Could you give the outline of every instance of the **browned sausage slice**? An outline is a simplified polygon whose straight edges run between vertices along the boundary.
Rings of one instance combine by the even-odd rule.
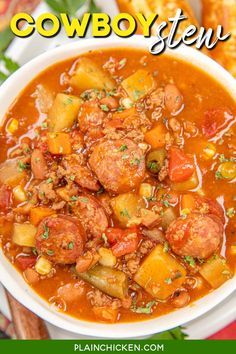
[[[203,258],[207,258],[215,252],[222,242],[224,229],[221,220],[217,216],[213,215],[193,214],[189,214],[185,219],[181,218],[181,217],[172,222],[166,232],[166,237],[169,242],[172,249],[175,253],[181,256],[189,256]]]
[[[84,188],[86,188],[93,191],[97,191],[100,189],[100,185],[97,179],[93,174],[91,170],[85,165],[83,165],[79,155],[74,154],[65,158],[62,162],[63,167],[66,169],[66,174],[71,178],[73,177],[74,181],[79,185]]]
[[[59,215],[55,217],[48,217],[42,220],[38,227],[36,235],[36,247],[38,252],[47,258],[54,263],[61,264],[71,264],[75,263],[76,259],[82,254],[85,241],[86,237],[82,226],[79,221],[69,216]]]
[[[103,208],[95,198],[91,196],[86,195],[82,195],[78,197],[78,198],[73,209],[74,212],[80,221],[84,228],[88,236],[92,236],[96,238],[100,238],[103,232],[107,229],[108,225],[108,219],[105,212]]]
[[[110,140],[101,142],[97,145],[95,147],[90,157],[89,162],[90,166],[97,176],[100,182],[106,190],[116,193],[121,193],[129,191],[138,187],[144,177],[145,171],[145,165],[144,152],[140,149],[136,143],[129,139],[119,139],[114,141]]]

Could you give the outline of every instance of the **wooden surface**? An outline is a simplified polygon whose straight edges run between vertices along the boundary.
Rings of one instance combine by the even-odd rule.
[[[43,340],[50,339],[48,331],[44,321],[27,309],[16,300],[7,292],[6,292],[11,312],[17,339],[39,339]]]

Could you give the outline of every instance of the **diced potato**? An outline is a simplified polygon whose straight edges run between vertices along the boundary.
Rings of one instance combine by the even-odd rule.
[[[185,280],[186,275],[186,271],[184,267],[174,258],[163,250],[163,245],[157,245],[153,250],[143,262],[134,277],[134,280],[150,294],[154,297],[160,300],[164,300],[170,296],[174,291],[182,285]]]
[[[20,186],[16,186],[13,190],[13,195],[16,201],[19,202],[23,202],[27,200],[26,194],[23,188],[19,185]]]
[[[142,183],[140,186],[139,190],[139,194],[141,197],[150,198],[153,196],[153,186],[148,183]]]
[[[99,262],[101,265],[109,267],[114,267],[116,264],[116,258],[113,254],[111,250],[103,247],[100,247],[98,251],[99,256],[100,254]]]
[[[22,167],[19,160],[17,159],[9,159],[11,160],[7,160],[1,164],[0,165],[0,183],[5,184],[12,187],[15,187],[20,184],[21,181],[26,177],[26,173]]]
[[[55,210],[45,207],[35,207],[30,210],[30,222],[35,226],[36,226],[46,217],[55,214]]]
[[[195,206],[195,199],[193,195],[191,194],[184,194],[183,196],[182,194],[181,203],[181,210],[185,209],[194,210]]]
[[[141,200],[138,196],[133,194],[134,193],[123,193],[125,194],[121,194],[116,197],[112,199],[112,207],[114,211],[114,213],[116,217],[121,224],[123,226],[127,226],[128,222],[133,218],[137,216],[139,210],[142,204],[144,208],[144,201]]]
[[[163,229],[163,230],[167,230],[167,229],[173,220],[174,221],[177,217],[175,211],[172,207],[170,207],[166,209],[163,213],[161,221],[161,225]]]
[[[72,151],[70,137],[67,133],[48,133],[47,135],[48,149],[50,153],[60,155],[64,155],[71,154]]]
[[[82,100],[75,96],[59,93],[56,97],[50,110],[48,114],[48,123],[49,131],[54,132],[59,132],[65,129],[71,128],[76,120]]]
[[[144,97],[154,89],[155,85],[155,83],[151,73],[143,69],[139,69],[132,75],[122,81],[121,85],[128,95],[133,101],[137,101],[142,98]]]
[[[199,183],[198,177],[196,172],[194,172],[192,176],[187,180],[183,182],[173,183],[172,182],[171,187],[173,190],[180,191],[185,191],[192,190],[198,187]]]
[[[230,269],[227,264],[225,259],[217,256],[215,259],[213,256],[213,258],[209,260],[204,264],[201,267],[199,272],[201,275],[214,289],[219,287],[220,286],[225,282],[232,277],[232,273]]]
[[[13,117],[7,126],[7,130],[10,134],[14,134],[18,129],[19,125],[19,121],[16,119],[14,118]]]
[[[35,270],[41,275],[45,275],[49,274],[52,269],[52,263],[48,260],[42,256],[37,260],[37,261],[35,265]]]
[[[22,246],[31,247],[35,247],[35,239],[36,229],[34,225],[30,224],[23,224],[15,223],[13,227],[13,235],[12,239],[15,244]]]
[[[160,122],[157,126],[150,130],[145,134],[144,138],[147,143],[151,145],[152,149],[155,149],[162,148],[165,146],[166,142],[166,135],[167,131],[165,126],[161,123]]]
[[[70,80],[71,85],[79,90],[84,91],[88,89],[103,89],[109,91],[115,88],[115,81],[111,79],[109,75],[99,67],[96,63],[91,60],[87,58],[80,58],[77,63],[76,69]]]

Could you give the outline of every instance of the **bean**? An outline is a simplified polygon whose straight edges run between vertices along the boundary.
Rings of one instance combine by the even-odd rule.
[[[183,97],[181,93],[177,87],[173,84],[167,84],[165,87],[164,91],[165,93],[165,105],[167,109],[170,113],[174,115],[175,114],[180,110],[182,105],[183,105]]]
[[[188,292],[184,290],[185,291],[176,292],[174,295],[174,299],[173,297],[172,304],[177,308],[181,308],[187,306],[190,301],[190,296]]]

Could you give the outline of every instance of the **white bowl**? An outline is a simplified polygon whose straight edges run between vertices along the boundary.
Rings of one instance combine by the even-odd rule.
[[[153,319],[140,322],[109,324],[105,324],[89,322],[77,319],[51,309],[49,304],[37,295],[27,284],[6,258],[0,250],[0,281],[15,298],[25,306],[42,318],[52,324],[68,331],[89,336],[108,338],[131,338],[144,336],[163,331],[181,325],[198,317],[210,310],[222,301],[236,289],[236,276],[217,289],[187,307],[175,311],[169,314]],[[43,54],[29,62],[22,67],[7,80],[0,88],[0,121],[2,120],[8,108],[21,91],[36,75],[49,66],[55,63],[81,54],[91,50],[116,47],[138,48],[148,50],[149,44],[153,42],[156,38],[146,39],[141,36],[134,36],[128,39],[122,39],[114,36],[104,39],[91,39],[80,41],[51,50]],[[236,96],[236,82],[232,76],[218,64],[198,51],[188,47],[180,47],[177,49],[167,51],[168,55],[181,59],[201,69],[206,72],[216,80],[235,98]]]

